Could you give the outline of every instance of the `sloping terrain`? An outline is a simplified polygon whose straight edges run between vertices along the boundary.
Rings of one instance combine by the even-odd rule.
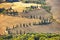
[[[8,16],[1,15],[0,18],[0,34],[2,35],[6,33],[5,29],[6,31],[6,27],[13,27],[13,24],[15,26],[16,25],[21,23],[21,24],[25,23],[29,24],[28,23],[36,22],[35,21],[39,22],[41,20],[37,19],[30,19],[18,17]],[[22,29],[29,30],[33,32],[37,32],[38,33],[42,32],[45,33],[45,32],[50,33],[60,33],[60,24],[55,22],[53,22],[53,23],[45,25],[37,25],[29,27],[25,29],[26,28],[22,28]],[[12,4],[10,3],[4,3],[0,4],[0,8],[6,8],[7,9],[11,7],[15,10],[18,10],[18,12],[23,12],[21,11],[25,9],[25,7],[28,7],[32,5],[32,4],[27,5],[29,4],[19,3],[17,2]],[[37,5],[36,3],[35,5]],[[18,5],[17,6],[17,4],[18,4]],[[24,5],[23,6],[23,4],[24,4]],[[33,3],[33,5],[34,5],[34,4]],[[40,4],[40,6],[41,6],[41,5]],[[31,12],[31,14],[32,14],[32,13]]]
[[[4,34],[6,29],[6,27],[8,27],[12,28],[14,24],[14,27],[16,25],[25,23],[26,24],[35,22],[39,22],[41,20],[37,19],[30,19],[18,17],[6,16],[0,16],[0,34]]]
[[[40,17],[43,18],[50,18],[52,16],[50,12],[49,14],[45,9],[41,8],[39,9],[35,9],[31,11],[24,12],[22,13],[24,17],[25,16],[29,16],[27,17],[32,16],[34,17],[35,15],[36,17],[40,18]],[[38,17],[38,16],[39,16],[39,17]]]
[[[13,25],[19,24],[21,22],[23,23],[23,22],[27,23],[26,22],[32,22],[33,19],[32,19],[29,21],[29,19],[24,20],[26,19],[24,18],[14,17],[8,16],[0,15],[0,20],[1,18],[0,23],[0,34],[4,34],[5,32],[6,27],[9,26],[9,27]],[[28,3],[17,2],[13,2],[15,3],[2,3],[0,4],[0,8],[4,8],[7,9],[11,7],[16,11],[21,12],[26,8],[24,7],[30,7],[32,5],[36,6],[38,5],[36,4],[32,3],[26,4]],[[40,6],[42,5],[38,4]],[[20,20],[21,19],[23,20]],[[20,21],[20,22],[19,22],[19,21]]]
[[[53,23],[46,25],[37,25],[33,27],[30,28],[34,29],[35,32],[40,33],[60,33],[60,24],[53,22]]]

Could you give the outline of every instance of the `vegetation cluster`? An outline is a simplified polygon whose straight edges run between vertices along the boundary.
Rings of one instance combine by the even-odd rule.
[[[39,33],[41,34],[35,33],[27,33],[27,34],[15,35],[8,35],[2,36],[1,35],[0,40],[60,40],[60,34],[50,33]]]

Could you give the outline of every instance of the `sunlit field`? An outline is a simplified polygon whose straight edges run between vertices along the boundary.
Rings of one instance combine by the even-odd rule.
[[[4,8],[7,9],[11,7],[13,8],[11,9],[18,10],[16,11],[21,12],[27,8],[25,7],[37,6],[41,6],[41,4],[40,4],[28,3],[16,2],[12,2],[14,3],[2,3],[0,4],[0,8]]]

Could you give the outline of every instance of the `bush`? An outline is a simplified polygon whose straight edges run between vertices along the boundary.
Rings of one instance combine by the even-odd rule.
[[[6,40],[6,39],[10,39],[10,40],[60,40],[60,34],[55,34],[55,33],[40,33],[39,35],[38,33],[28,33],[28,34],[22,34],[22,35],[18,35],[13,37],[12,36],[6,36],[6,37],[4,36],[3,37],[0,37],[0,40]],[[4,37],[5,37],[5,38]]]

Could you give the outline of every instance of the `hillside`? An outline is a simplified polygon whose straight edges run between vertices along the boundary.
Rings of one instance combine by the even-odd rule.
[[[21,21],[22,23],[25,22],[24,19],[26,19],[26,21],[28,22],[28,21],[31,22],[31,21],[29,21],[29,19],[26,19],[27,18],[11,17],[11,16],[5,16],[0,14],[0,18],[1,20],[0,20],[0,34],[4,34],[7,25],[8,26],[9,25],[9,27],[13,25],[15,25],[21,22]],[[22,2],[14,2],[14,3],[2,3],[0,4],[0,8],[5,8],[5,9],[9,9],[10,7],[12,7],[12,9],[14,9],[15,11],[21,12],[26,9],[26,7],[30,7],[31,5],[37,6],[38,5],[38,6],[42,6],[40,4],[34,4],[34,3],[22,3]],[[15,19],[19,19],[20,20],[20,22],[18,20]],[[33,20],[33,19],[30,19]],[[16,22],[17,21],[17,23]],[[21,20],[20,19],[21,19]],[[12,20],[12,21],[11,21]],[[14,21],[14,22],[13,22]],[[23,22],[22,22],[23,21]]]
[[[13,26],[19,25],[19,24],[28,24],[33,22],[39,22],[39,19],[36,19],[34,20],[34,19],[20,18],[20,17],[11,17],[11,16],[0,16],[0,33],[2,35],[8,32],[6,32],[6,27],[13,28]],[[37,32],[38,33],[42,32],[42,33],[60,33],[60,27],[59,27],[60,26],[59,23],[55,23],[54,21],[53,23],[47,25],[35,25],[35,26],[31,26],[27,28],[27,27],[25,28],[25,27],[23,27],[19,29],[25,30],[24,31],[26,30],[27,31],[30,30],[29,32]],[[31,29],[31,30],[30,30]],[[33,30],[34,29],[34,30]]]
[[[60,33],[60,27],[59,28],[60,24],[56,22],[53,21],[52,23],[46,25],[44,25],[45,24],[41,25],[41,24],[38,25],[35,25],[33,26],[34,23],[40,23],[41,21],[40,19],[34,19],[35,15],[39,16],[40,17],[41,14],[43,20],[44,19],[44,17],[48,19],[47,16],[49,16],[47,12],[45,13],[44,9],[40,11],[40,9],[37,10],[35,9],[34,11],[30,11],[30,13],[28,12],[28,13],[26,13],[28,17],[30,15],[30,17],[33,16],[33,18],[30,19],[29,18],[26,18],[24,17],[23,19],[22,17],[18,17],[18,16],[16,17],[16,16],[7,16],[7,15],[3,15],[3,14],[2,15],[0,14],[0,33],[1,35],[6,34],[8,32],[6,31],[6,27],[12,28],[15,27],[16,25],[20,25],[20,24],[23,25],[23,24],[27,24],[27,25],[32,24],[33,25],[25,28],[25,27],[20,28],[21,30],[26,31],[26,32],[29,31],[29,32],[36,32],[36,33],[40,33],[41,32],[41,33]],[[35,3],[22,3],[22,2],[13,2],[13,3],[2,3],[0,4],[0,8],[5,8],[5,9],[9,9],[10,7],[12,7],[12,9],[14,9],[16,11],[20,13],[27,8],[26,7],[31,7],[33,5],[33,6],[39,6],[40,8],[41,4],[35,4]],[[23,14],[23,17],[25,14]],[[46,15],[45,17],[44,15]],[[35,11],[36,10],[36,11]],[[43,22],[44,22],[44,21]],[[14,30],[15,31],[15,30]]]
[[[10,27],[10,28],[14,26],[12,25],[16,26],[14,25],[23,24],[27,24],[35,22],[39,22],[41,20],[35,19],[29,19],[25,18],[17,17],[5,16],[0,16],[0,34],[4,34],[4,33],[6,29],[6,27]]]

